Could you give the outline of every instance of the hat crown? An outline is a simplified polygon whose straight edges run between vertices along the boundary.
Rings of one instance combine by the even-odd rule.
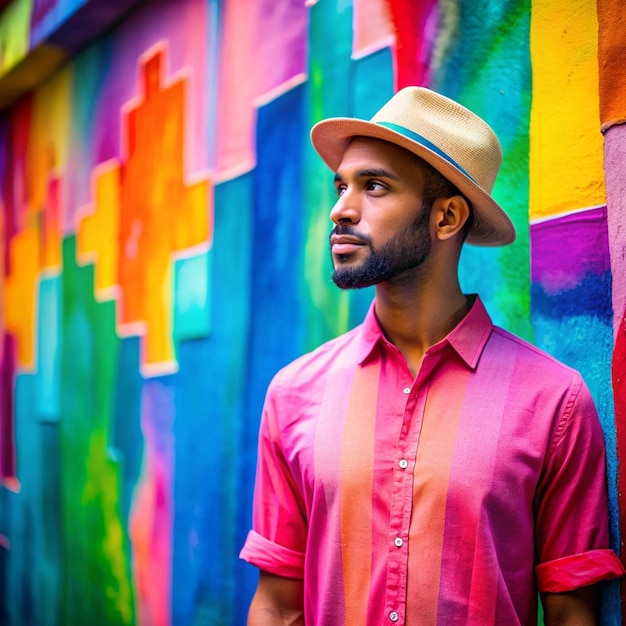
[[[486,122],[468,109],[443,95],[422,87],[406,87],[398,92],[371,118],[371,122],[398,126],[425,139],[445,155],[461,169],[468,173],[480,187],[490,194],[502,161],[502,150],[496,134]]]

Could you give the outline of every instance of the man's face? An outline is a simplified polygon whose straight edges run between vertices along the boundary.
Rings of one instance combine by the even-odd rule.
[[[383,141],[356,137],[350,144],[345,152],[336,174],[335,183],[339,198],[330,215],[335,225],[330,237],[330,248],[334,267],[333,280],[342,289],[360,288],[393,280],[418,268],[428,258],[431,248],[430,211],[422,207],[423,174],[418,161],[403,149]]]

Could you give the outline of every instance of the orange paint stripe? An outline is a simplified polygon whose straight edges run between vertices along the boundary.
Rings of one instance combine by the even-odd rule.
[[[623,56],[626,45],[626,29],[615,25],[623,24],[626,19],[626,4],[621,0],[598,0],[597,8],[599,32],[598,43],[600,113],[602,129],[606,130],[613,125],[623,123],[626,118],[626,74],[623,70]]]
[[[368,602],[364,601],[363,594],[370,587],[372,548],[372,501],[374,454],[374,437],[380,368],[379,362],[357,368],[354,376],[345,424],[342,455],[341,480],[341,532],[346,618],[345,626],[364,626],[367,622]]]

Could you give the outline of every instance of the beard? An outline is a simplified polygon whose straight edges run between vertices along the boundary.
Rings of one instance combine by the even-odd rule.
[[[335,264],[332,279],[338,287],[345,290],[363,288],[389,281],[421,266],[430,255],[431,245],[429,226],[430,211],[425,210],[423,206],[410,228],[398,232],[388,241],[377,250],[369,236],[361,234],[350,226],[337,226],[333,229],[332,234],[339,234],[352,235],[358,237],[368,245],[370,252],[366,259],[358,266],[342,267]]]

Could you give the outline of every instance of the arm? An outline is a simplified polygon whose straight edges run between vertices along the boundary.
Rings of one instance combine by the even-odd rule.
[[[544,611],[544,622],[546,626],[596,626],[597,585],[580,588],[570,592],[556,593],[545,593],[541,594]]]
[[[257,589],[251,603],[248,618],[248,626],[304,626],[303,597],[303,581],[274,575],[261,570]]]
[[[595,624],[594,590],[600,581],[624,576],[624,567],[614,551],[609,548],[609,526],[604,441],[601,428],[590,393],[583,383],[573,386],[562,414],[546,459],[542,476],[536,491],[536,566],[537,586],[542,595],[547,625],[572,624]]]

